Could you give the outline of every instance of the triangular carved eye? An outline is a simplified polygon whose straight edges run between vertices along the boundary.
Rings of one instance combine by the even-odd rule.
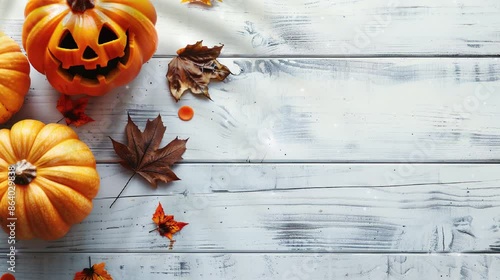
[[[59,44],[59,48],[66,49],[78,49],[78,46],[71,33],[69,30],[66,30],[62,36]]]
[[[108,25],[104,24],[100,32],[98,40],[98,44],[102,44],[110,42],[118,39],[118,36]]]

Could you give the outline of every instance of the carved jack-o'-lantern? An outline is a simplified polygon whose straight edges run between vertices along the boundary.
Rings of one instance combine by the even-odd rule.
[[[156,11],[149,0],[30,0],[27,4],[25,10],[26,19],[23,28],[23,45],[34,68],[45,75],[53,87],[62,93],[72,95],[77,94],[102,95],[114,88],[128,83],[137,76],[143,64],[152,57],[157,47],[158,37],[154,26],[156,22]]]

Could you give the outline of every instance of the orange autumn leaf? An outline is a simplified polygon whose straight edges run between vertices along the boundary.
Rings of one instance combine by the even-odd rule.
[[[165,214],[162,206],[160,202],[152,218],[153,222],[157,225],[157,229],[151,230],[153,231],[157,230],[161,236],[167,237],[170,240],[172,240],[174,234],[182,230],[182,228],[189,224],[187,223],[175,221],[173,215],[165,215]]]
[[[199,3],[204,4],[210,6],[212,5],[212,0],[181,0],[181,3]],[[222,2],[222,0],[217,0],[220,2]]]
[[[74,126],[78,127],[90,122],[95,121],[87,115],[86,116],[85,110],[88,103],[88,98],[84,97],[74,100],[72,100],[68,95],[61,94],[56,107],[57,109],[64,117],[67,125],[73,124]]]
[[[74,280],[113,280],[113,279],[108,273],[105,269],[105,263],[103,262],[104,263],[95,264],[88,268],[83,269],[81,272],[77,272],[75,275]]]

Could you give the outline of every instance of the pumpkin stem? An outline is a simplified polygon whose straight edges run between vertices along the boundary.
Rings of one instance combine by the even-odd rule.
[[[68,5],[70,6],[73,12],[78,12],[82,13],[86,11],[87,9],[91,9],[95,7],[95,0],[67,0]]]
[[[13,169],[15,174],[14,183],[18,185],[28,185],[35,177],[36,179],[37,171],[36,167],[27,161],[25,160],[21,160],[23,161],[19,161],[15,164],[11,165],[12,169]]]

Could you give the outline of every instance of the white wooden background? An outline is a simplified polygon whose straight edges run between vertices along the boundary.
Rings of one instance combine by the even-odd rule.
[[[500,2],[496,0],[317,0],[227,0],[208,8],[197,5],[183,5],[175,0],[153,0],[158,13],[159,49],[132,84],[90,101],[88,112],[96,121],[75,130],[97,156],[102,185],[91,215],[57,242],[25,241],[19,244],[16,276],[20,279],[69,279],[87,265],[89,255],[94,262],[106,261],[109,273],[119,279],[500,279],[500,60]],[[182,181],[153,188],[136,177],[113,208],[108,207],[131,173],[118,166],[108,136],[122,141],[127,112],[142,128],[146,120],[161,114],[167,127],[164,143],[176,137],[190,138],[184,161],[174,168]],[[208,45],[224,43],[221,61],[239,74],[209,86],[213,102],[187,94],[177,104],[169,94],[165,76],[168,63],[177,49],[201,39]],[[57,96],[43,76],[33,70],[31,91],[21,112],[6,126],[26,117],[53,123],[62,118],[55,108]],[[158,202],[179,220],[188,222],[170,251],[168,240],[148,231],[154,227],[151,218]],[[0,0],[0,28],[20,43],[25,1]],[[196,110],[194,120],[182,123],[176,116],[179,106],[190,105]],[[0,242],[1,252],[6,251],[7,242]],[[2,252],[0,260],[4,266],[6,258]]]

